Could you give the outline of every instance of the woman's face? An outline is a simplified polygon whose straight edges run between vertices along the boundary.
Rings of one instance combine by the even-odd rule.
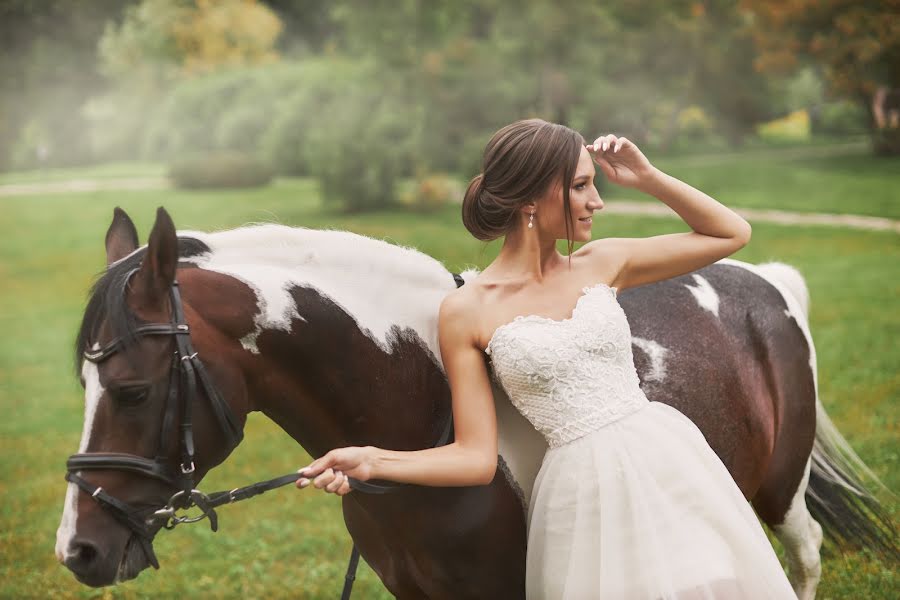
[[[573,241],[584,242],[592,240],[592,213],[603,208],[603,203],[593,181],[596,173],[593,161],[586,148],[582,146],[575,174],[569,189],[571,213],[570,229]],[[534,222],[542,236],[551,236],[555,239],[567,239],[565,220],[564,200],[562,186],[558,184],[551,188],[547,195],[536,203],[534,209],[526,208],[525,216],[526,220],[530,217],[529,212],[535,209]]]

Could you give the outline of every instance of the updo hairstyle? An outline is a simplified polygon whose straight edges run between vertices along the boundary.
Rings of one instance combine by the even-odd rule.
[[[472,235],[481,241],[490,241],[506,235],[516,226],[517,214],[522,206],[543,197],[554,183],[562,183],[567,238],[572,245],[569,229],[571,217],[569,191],[584,142],[582,135],[563,125],[550,123],[540,119],[519,120],[504,127],[494,134],[485,148],[482,163],[482,173],[473,178],[469,184],[462,203],[463,224]]]

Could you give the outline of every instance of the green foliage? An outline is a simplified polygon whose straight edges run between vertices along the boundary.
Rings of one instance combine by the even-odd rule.
[[[85,164],[95,160],[86,132],[87,123],[81,109],[85,102],[103,88],[103,81],[96,62],[96,44],[107,19],[116,19],[131,0],[82,0],[75,11],[68,0],[4,0],[0,5],[0,129],[0,170]]]
[[[411,185],[400,196],[400,202],[411,209],[422,212],[432,212],[442,209],[448,205],[461,202],[465,190],[459,180],[446,174],[432,173],[428,174],[424,173],[415,178]]]
[[[217,148],[239,150],[251,154],[256,152],[260,138],[267,128],[269,123],[269,115],[257,108],[250,106],[242,105],[234,108],[223,114],[217,124],[215,134],[215,144]]]
[[[285,83],[273,89],[272,97],[262,103],[268,118],[268,126],[259,141],[258,153],[280,173],[294,175],[307,175],[310,171],[306,156],[308,152],[314,152],[316,148],[309,148],[308,130],[319,120],[319,115],[340,98],[354,81],[358,85],[366,71],[363,65],[342,60],[325,59],[303,61],[280,71]],[[378,85],[372,80],[371,85]]]
[[[258,187],[267,185],[273,177],[273,170],[257,160],[237,152],[218,152],[184,159],[170,165],[168,176],[177,187],[185,189],[208,188],[237,188]]]
[[[765,140],[802,142],[810,139],[810,121],[809,116],[806,110],[797,110],[779,119],[758,125],[757,130],[760,137]]]
[[[866,132],[868,128],[868,114],[864,107],[858,103],[847,101],[839,101],[825,104],[821,106],[813,123],[814,132],[836,135],[855,134]]]
[[[415,159],[416,135],[415,126],[399,99],[388,97],[365,88],[348,90],[329,105],[321,107],[315,120],[307,129],[305,159],[313,176],[319,181],[324,202],[328,205],[336,205],[348,213],[388,207],[397,204],[396,189],[397,178],[408,174]]]

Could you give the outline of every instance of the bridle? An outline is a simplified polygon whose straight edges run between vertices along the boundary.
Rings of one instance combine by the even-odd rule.
[[[170,292],[172,319],[170,323],[156,323],[140,325],[134,329],[134,336],[174,336],[176,345],[169,377],[166,405],[157,453],[154,459],[125,453],[98,452],[72,454],[67,461],[66,480],[76,485],[95,500],[115,519],[132,532],[140,544],[149,562],[156,570],[160,567],[152,546],[152,539],[159,525],[171,530],[179,524],[196,522],[208,517],[212,532],[218,529],[217,507],[249,498],[296,481],[300,476],[295,472],[244,487],[207,495],[195,488],[195,454],[192,417],[193,405],[196,399],[198,380],[205,393],[231,452],[243,439],[243,429],[230,407],[215,387],[191,342],[190,328],[185,319],[178,281],[173,281]],[[137,509],[110,495],[100,486],[95,486],[75,473],[86,470],[117,470],[131,472],[162,481],[178,489],[164,506],[158,509]],[[97,365],[126,348],[127,343],[121,335],[95,351],[84,350],[83,358]],[[366,493],[380,494],[391,493],[412,485],[389,482],[374,483],[350,478],[351,488]],[[354,543],[346,576],[342,598],[349,598],[360,554]],[[181,418],[178,428],[180,432],[180,463],[173,466],[167,455],[180,408]],[[452,414],[446,421],[435,447],[447,444],[453,434]],[[123,280],[122,291],[123,296],[132,276],[138,271],[139,266],[128,272]],[[177,510],[200,508],[201,515],[178,515]],[[464,284],[462,277],[453,273],[457,288]]]
[[[133,532],[140,543],[151,565],[157,569],[159,565],[152,548],[153,526],[161,520],[169,530],[179,523],[193,522],[209,516],[212,531],[217,530],[217,517],[211,497],[195,489],[195,455],[192,413],[199,385],[203,388],[230,451],[244,438],[242,428],[231,409],[211,381],[207,371],[191,343],[190,328],[185,320],[178,282],[174,281],[171,287],[172,322],[145,324],[135,328],[134,336],[174,336],[176,347],[169,376],[168,389],[158,449],[154,459],[123,453],[77,453],[68,458],[66,479],[90,495],[117,520]],[[86,470],[116,470],[132,472],[164,482],[178,489],[163,508],[153,511],[148,518],[145,510],[134,509],[76,474]],[[126,342],[121,336],[95,351],[84,351],[83,358],[98,365],[125,348]],[[179,424],[181,460],[173,466],[167,455],[179,412],[181,416]],[[176,516],[175,510],[187,508],[198,506],[204,513],[196,517]],[[130,279],[138,269],[132,269],[123,280],[123,295]]]

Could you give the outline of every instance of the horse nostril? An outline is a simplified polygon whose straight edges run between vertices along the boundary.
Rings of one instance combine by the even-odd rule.
[[[94,544],[84,541],[73,541],[70,547],[71,552],[66,557],[65,562],[66,566],[74,572],[79,574],[83,574],[90,570],[94,565],[99,555],[97,548]]]

